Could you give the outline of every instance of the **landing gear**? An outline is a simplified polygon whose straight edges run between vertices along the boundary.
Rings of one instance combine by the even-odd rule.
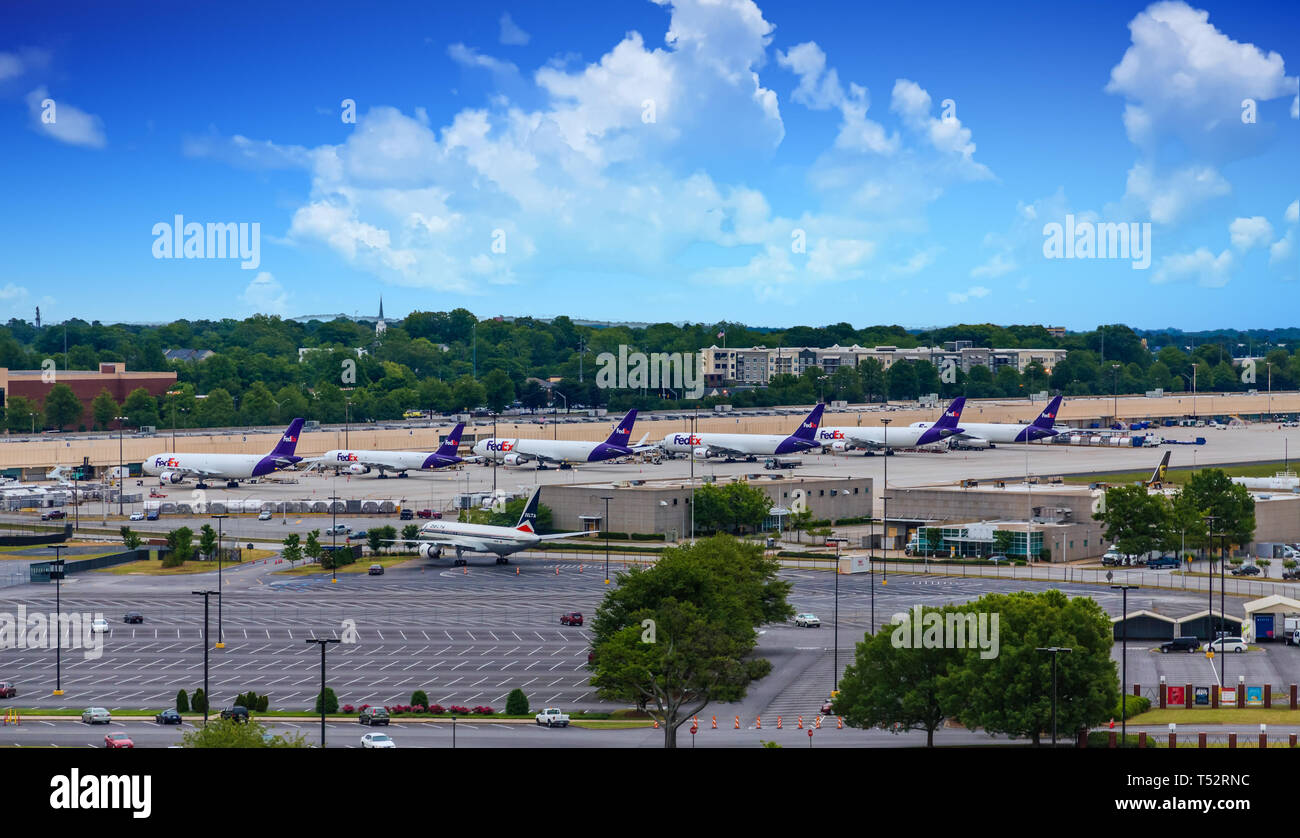
[[[467,560],[463,558],[463,552],[462,548],[458,547],[455,549],[456,557],[453,562],[453,566],[463,566],[467,565]]]
[[[496,562],[497,565],[505,565],[510,563],[507,557],[497,557]]]
[[[226,484],[226,488],[231,489],[236,489],[239,487],[239,483],[234,480],[229,480]]]
[[[399,478],[407,478],[408,474],[405,472],[401,472],[396,476]]]
[[[381,470],[378,475],[378,479],[387,479],[388,475],[383,471]]]
[[[196,489],[207,489],[208,485],[200,481],[195,484]]]

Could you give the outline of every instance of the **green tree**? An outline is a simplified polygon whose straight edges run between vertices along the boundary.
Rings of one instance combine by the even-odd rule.
[[[519,688],[514,688],[508,695],[506,701],[505,713],[508,715],[525,715],[529,713],[529,702],[523,690]]]
[[[45,398],[44,409],[46,420],[55,427],[61,430],[81,417],[83,410],[82,404],[70,387],[66,384],[61,382],[55,384]]]
[[[383,527],[371,527],[367,534],[367,542],[372,554],[379,555],[384,547],[384,539],[385,535]]]
[[[502,369],[494,369],[485,375],[482,382],[487,406],[498,414],[515,399],[515,387],[509,376]]]
[[[401,536],[404,542],[405,549],[412,550],[417,546],[420,529],[418,524],[411,523],[406,525],[402,529]]]
[[[193,557],[193,531],[187,527],[181,527],[169,532],[166,538],[167,545],[170,549],[164,563],[164,567],[176,567]]]
[[[750,682],[770,670],[769,662],[749,658],[757,642],[757,626],[786,619],[794,612],[787,601],[791,583],[777,578],[779,564],[765,557],[762,547],[720,535],[689,546],[667,549],[650,569],[635,568],[620,576],[619,585],[607,593],[593,620],[593,685],[604,699],[642,703],[665,729],[665,748],[676,748],[676,729],[711,700],[730,701],[742,698]]]
[[[324,690],[324,712],[328,714],[337,713],[339,705],[337,697],[332,689],[327,686]],[[319,714],[322,712],[322,694],[319,692],[315,698],[314,709],[314,713]]]
[[[96,429],[106,430],[119,413],[120,407],[106,387],[92,400],[91,409]]]
[[[199,542],[199,551],[202,556],[208,559],[213,557],[217,548],[217,532],[210,524],[204,524],[201,528]]]
[[[314,561],[319,562],[322,554],[322,547],[319,541],[320,532],[319,528],[309,531],[303,552],[306,557]]]
[[[1105,524],[1105,536],[1113,542],[1122,553],[1138,556],[1169,547],[1173,516],[1171,506],[1163,494],[1150,493],[1144,485],[1132,485],[1107,488],[1105,496],[1105,510],[1093,516]]]
[[[1226,534],[1229,544],[1244,545],[1253,540],[1256,524],[1254,500],[1246,488],[1233,482],[1223,469],[1212,468],[1196,471],[1182,487],[1175,499],[1176,517],[1181,526],[1189,526],[1188,535],[1195,533],[1197,546],[1204,546],[1208,543],[1204,520],[1209,516],[1214,516],[1214,534]]]
[[[271,735],[265,726],[256,721],[242,722],[232,719],[219,719],[182,734],[182,747],[190,748],[307,748],[307,744],[304,734],[289,734]]]
[[[302,558],[302,549],[300,545],[300,535],[296,532],[292,532],[283,540],[284,548],[281,554],[283,559],[289,561],[292,569],[295,562]]]
[[[425,691],[416,689],[412,694],[410,704],[425,707],[429,707],[429,701],[427,693]]]
[[[200,427],[228,427],[235,424],[235,412],[234,401],[229,391],[223,388],[217,388],[210,391],[205,398],[199,401],[197,409],[198,415],[198,423]]]
[[[129,550],[133,550],[138,548],[142,542],[140,536],[132,530],[129,526],[124,525],[120,528],[119,533],[123,541],[125,548]]]
[[[476,381],[468,374],[457,379],[452,386],[452,400],[455,410],[464,411],[471,411],[484,405],[487,397],[485,388],[482,384]]]
[[[131,391],[122,405],[123,413],[127,418],[129,424],[136,427],[149,426],[156,426],[160,423],[156,400],[146,389],[141,387]]]
[[[208,700],[205,692],[201,687],[195,689],[191,703],[192,710],[196,713],[204,713],[208,708]]]
[[[703,484],[695,493],[695,520],[697,528],[706,531],[736,533],[749,529],[757,529],[768,514],[771,503],[765,491],[737,481],[720,488],[710,483]]]
[[[483,523],[496,526],[503,526],[514,527],[522,514],[527,502],[528,498],[515,498],[506,502],[502,511],[498,512],[492,512]],[[552,508],[538,502],[536,528],[539,533],[547,533],[554,529]]]
[[[180,689],[177,694],[175,707],[177,712],[182,714],[190,712],[190,705],[188,695],[184,689]]]
[[[29,433],[43,428],[45,423],[44,415],[40,405],[32,400],[22,396],[13,396],[8,399],[6,407],[6,426],[11,433]]]

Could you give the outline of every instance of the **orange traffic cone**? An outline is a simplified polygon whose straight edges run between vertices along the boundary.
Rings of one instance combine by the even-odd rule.
[[[778,715],[777,722],[777,729],[783,729],[783,720],[782,716]]]
[[[516,574],[517,576],[520,575],[520,569],[517,565],[516,570]]]
[[[468,571],[468,569],[467,565],[463,567],[463,575],[467,575]]]
[[[740,718],[737,714],[737,716],[735,716],[735,720],[734,725],[735,729],[740,729]]]
[[[818,715],[813,726],[817,729],[820,729],[823,716]]]
[[[653,725],[654,729],[659,729],[659,721],[655,720]]]
[[[798,718],[798,722],[797,729],[804,729],[802,714]]]
[[[837,716],[837,729],[843,729],[843,722],[842,717]]]
[[[559,575],[559,570],[558,566],[559,565],[555,566],[555,575]]]
[[[579,573],[582,573],[583,569],[583,566],[580,562],[579,569]]]
[[[717,729],[717,721],[716,716],[715,714],[712,718],[712,722],[711,729]]]

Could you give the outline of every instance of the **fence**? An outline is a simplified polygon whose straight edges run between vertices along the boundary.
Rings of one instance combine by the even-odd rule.
[[[71,559],[63,561],[65,573],[76,573],[123,564],[134,561],[153,558],[151,554],[164,552],[165,548],[140,548],[88,559],[75,560]],[[54,562],[39,562],[28,565],[29,581],[33,583],[48,583]]]

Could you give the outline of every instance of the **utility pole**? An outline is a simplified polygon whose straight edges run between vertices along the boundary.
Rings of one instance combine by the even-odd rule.
[[[210,646],[209,639],[209,597],[213,595],[220,596],[219,592],[206,591],[192,591],[193,595],[204,597],[204,629],[203,633],[204,657],[203,677],[204,683],[204,724],[207,724],[210,704],[209,681],[209,650]]]
[[[1052,721],[1052,744],[1055,749],[1057,742],[1057,661],[1059,653],[1071,653],[1073,648],[1065,647],[1037,647],[1036,651],[1052,654],[1052,709],[1051,713]]]
[[[884,475],[883,479],[884,487],[882,494],[883,508],[882,513],[883,517],[882,524],[882,556],[884,560],[882,580],[882,584],[887,584],[887,552],[889,536],[887,511],[888,507],[888,462],[889,450],[887,436],[888,425],[892,420],[888,418],[882,418],[882,423],[884,427],[883,437],[884,453]]]
[[[217,551],[219,584],[218,589],[218,640],[215,648],[224,648],[224,638],[222,620],[222,603],[223,599],[221,594],[223,590],[222,579],[222,549],[223,545],[222,530],[222,522],[228,516],[223,514],[209,516],[218,520],[218,538]]]
[[[305,640],[306,643],[315,643],[319,645],[321,653],[321,687],[320,692],[321,714],[321,749],[326,748],[326,730],[325,726],[327,709],[325,692],[326,688],[326,649],[328,644],[341,642],[335,638],[310,638]]]
[[[609,585],[609,561],[610,557],[609,538],[609,517],[608,519],[609,502],[613,496],[601,496],[605,506],[604,515],[602,521],[605,534],[605,577],[604,584]]]
[[[1122,636],[1122,683],[1121,706],[1121,747],[1125,747],[1126,735],[1126,724],[1127,716],[1126,709],[1127,685],[1127,621],[1128,617],[1127,604],[1127,590],[1136,589],[1140,586],[1130,585],[1112,585],[1111,590],[1120,590],[1122,594],[1122,621],[1123,625]]]
[[[53,695],[58,696],[64,695],[61,686],[61,640],[62,632],[61,609],[61,582],[65,574],[65,562],[60,556],[59,550],[66,549],[61,545],[55,545],[56,557],[51,563],[50,575],[56,584],[56,685]]]

